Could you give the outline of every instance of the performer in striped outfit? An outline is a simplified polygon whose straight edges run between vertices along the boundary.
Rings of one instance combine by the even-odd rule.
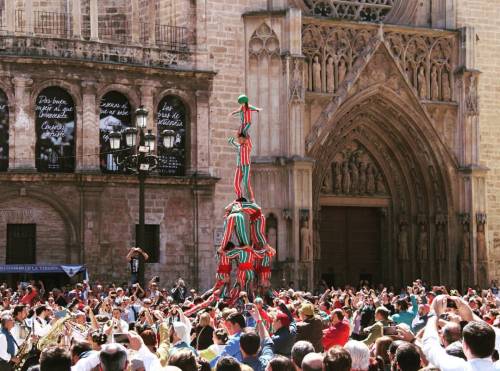
[[[245,219],[243,213],[239,212],[235,212],[228,215],[224,223],[224,233],[222,241],[219,250],[223,252],[225,247],[227,246],[231,239],[233,232],[235,232],[240,244],[243,245],[249,245],[250,241],[247,234],[245,223]]]
[[[241,247],[237,247],[226,253],[226,256],[230,259],[236,259],[238,266],[237,277],[237,281],[236,285],[239,285],[240,290],[244,290],[250,295],[253,291],[252,292],[253,281],[255,278],[254,268],[254,264],[256,257],[255,251],[249,246],[247,245]]]
[[[240,95],[238,98],[238,103],[241,105],[240,108],[230,113],[231,116],[238,114],[240,115],[240,122],[241,124],[238,133],[248,137],[248,132],[250,128],[251,124],[251,112],[258,112],[262,109],[248,104],[248,97],[245,95]]]
[[[243,187],[245,190],[246,196],[250,201],[254,202],[254,196],[250,180],[250,168],[251,160],[250,155],[252,147],[252,143],[250,137],[247,138],[240,134],[238,137],[238,142],[235,141],[234,137],[229,138],[227,141],[238,149],[237,164],[234,180],[234,188],[238,199],[243,197],[243,192],[241,184],[243,183]]]
[[[217,262],[218,264],[216,276],[216,281],[215,285],[213,289],[214,292],[220,289],[220,298],[224,299],[229,297],[230,278],[231,270],[231,262],[227,255],[227,251],[230,251],[234,246],[233,242],[228,242],[223,250],[224,251],[217,251]]]
[[[259,248],[265,247],[267,244],[267,239],[265,234],[266,232],[266,217],[261,213],[255,217],[250,219],[250,231],[252,242],[254,246],[258,245]]]
[[[261,286],[265,289],[269,289],[271,286],[270,278],[271,276],[271,268],[272,258],[276,253],[275,249],[270,246],[271,245],[266,244],[262,250],[255,251],[256,255],[255,266],[255,271],[257,275],[258,281],[259,286]]]

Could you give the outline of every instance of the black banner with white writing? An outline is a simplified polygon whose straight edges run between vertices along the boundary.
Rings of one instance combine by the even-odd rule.
[[[186,108],[181,99],[175,96],[167,96],[161,100],[158,107],[157,116],[158,142],[158,170],[161,175],[167,175],[182,176],[185,172],[186,153],[185,149],[186,135]],[[172,149],[166,149],[163,145],[162,132],[167,129],[175,131],[174,145]]]
[[[101,170],[107,172],[115,172],[120,170],[116,164],[112,155],[109,140],[109,134],[114,130],[123,134],[124,130],[132,125],[131,106],[126,96],[116,91],[110,91],[102,97],[100,104],[100,160]],[[122,134],[122,138],[120,148],[126,148],[125,139]]]
[[[36,101],[35,116],[35,121],[37,138],[36,147],[36,163],[38,171],[59,172],[72,172],[75,168],[75,111],[72,97],[63,89],[58,87],[48,87],[39,94]]]

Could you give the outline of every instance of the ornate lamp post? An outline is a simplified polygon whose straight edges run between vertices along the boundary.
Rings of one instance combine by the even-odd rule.
[[[139,185],[139,225],[137,237],[137,245],[144,250],[145,248],[144,234],[145,220],[145,181],[147,177],[156,167],[158,163],[158,158],[154,153],[156,137],[149,128],[146,134],[148,111],[142,106],[136,110],[136,127],[129,127],[122,133],[114,131],[109,134],[110,146],[113,153],[114,160],[120,170],[126,173],[132,173],[138,175]],[[161,133],[164,149],[172,149],[175,139],[175,132],[171,130],[165,130]],[[144,260],[141,254],[139,258],[138,282],[144,287]],[[120,150],[122,137],[124,137],[126,148]],[[139,141],[137,144],[137,137],[139,133]]]

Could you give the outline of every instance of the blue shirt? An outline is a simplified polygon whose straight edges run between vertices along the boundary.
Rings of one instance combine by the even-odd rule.
[[[264,371],[270,361],[274,356],[273,346],[273,342],[269,337],[263,341],[261,351],[259,356],[246,357],[243,361],[243,363],[251,367],[255,371]]]
[[[240,349],[240,342],[241,332],[240,332],[231,336],[224,349],[221,354],[217,357],[215,363],[217,362],[219,358],[226,356],[231,356],[238,360],[240,362],[242,362],[242,357]]]
[[[407,324],[411,329],[413,320],[417,314],[418,312],[418,305],[416,297],[413,295],[411,295],[411,303],[412,305],[411,310],[406,311],[395,314],[391,317],[391,320],[398,324],[404,323]]]

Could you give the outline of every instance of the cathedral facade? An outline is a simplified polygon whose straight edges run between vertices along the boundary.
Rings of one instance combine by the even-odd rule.
[[[266,237],[278,252],[273,267],[273,281],[293,281],[295,286],[312,288],[320,279],[332,285],[355,284],[362,280],[398,285],[418,277],[459,287],[476,284],[485,285],[500,276],[500,205],[496,193],[500,186],[500,130],[497,124],[500,106],[500,44],[496,38],[500,5],[486,0],[269,0],[263,1],[185,0],[0,0],[0,263],[77,264],[87,265],[92,279],[127,279],[126,250],[135,243],[138,214],[138,185],[136,177],[122,173],[109,153],[109,133],[113,128],[123,130],[133,125],[135,109],[142,105],[149,111],[148,129],[158,136],[166,128],[176,131],[174,151],[158,146],[159,168],[146,182],[146,230],[153,259],[146,266],[147,275],[158,274],[165,283],[181,276],[200,289],[209,287],[215,271],[215,249],[220,240],[224,206],[234,199],[232,185],[235,156],[226,139],[234,134],[239,124],[227,115],[237,107],[237,96],[246,92],[251,104],[263,108],[252,120],[252,181],[257,200],[267,215]]]

